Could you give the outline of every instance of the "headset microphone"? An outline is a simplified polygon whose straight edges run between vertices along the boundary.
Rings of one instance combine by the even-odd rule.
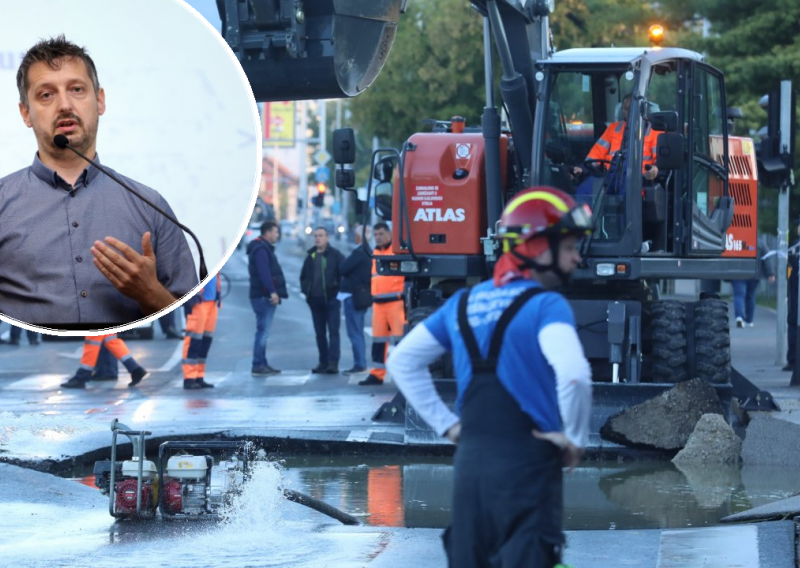
[[[59,134],[53,137],[53,142],[55,146],[61,149],[69,149],[82,158],[96,167],[127,190],[149,205],[175,224],[192,237],[198,249],[199,255],[199,276],[201,282],[208,274],[202,248],[198,239],[192,231],[187,227],[179,222],[173,217],[133,189],[121,180],[114,174],[99,164],[90,159],[70,145],[68,139],[65,135]]]

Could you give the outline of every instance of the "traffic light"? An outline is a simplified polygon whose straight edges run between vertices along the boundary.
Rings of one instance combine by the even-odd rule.
[[[312,204],[317,207],[323,207],[324,203],[324,199],[327,188],[325,183],[320,182],[316,184],[317,194],[312,197]]]

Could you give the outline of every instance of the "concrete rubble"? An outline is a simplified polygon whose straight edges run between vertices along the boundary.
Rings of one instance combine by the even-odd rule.
[[[622,445],[669,451],[679,450],[685,446],[701,417],[706,414],[723,414],[715,389],[700,378],[678,384],[673,388],[659,396],[623,411],[609,418],[601,429],[600,434],[603,439]]]
[[[672,460],[676,465],[697,465],[701,464],[714,465],[727,465],[739,463],[742,446],[742,441],[735,433],[733,429],[720,414],[705,414],[700,419],[685,446]]]

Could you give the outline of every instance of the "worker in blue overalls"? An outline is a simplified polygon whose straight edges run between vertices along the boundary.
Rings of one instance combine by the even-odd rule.
[[[505,251],[496,264],[493,279],[455,293],[437,312],[411,330],[389,357],[388,370],[407,400],[435,431],[457,444],[454,465],[452,524],[443,536],[450,566],[459,568],[496,567],[552,567],[558,564],[564,540],[562,530],[562,467],[575,468],[587,443],[591,405],[591,371],[578,337],[571,308],[563,296],[551,289],[564,284],[579,262],[578,240],[592,228],[591,210],[585,205],[577,206],[571,197],[555,188],[537,187],[518,193],[505,207],[498,230]],[[427,366],[448,351],[452,352],[457,384],[456,414],[452,413],[438,395]]]

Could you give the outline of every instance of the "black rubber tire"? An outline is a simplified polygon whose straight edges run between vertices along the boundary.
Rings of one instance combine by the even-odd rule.
[[[731,364],[730,338],[728,306],[725,301],[714,298],[699,300],[695,305],[694,310],[695,365],[697,377],[713,384],[725,384],[730,382]]]
[[[452,378],[455,376],[453,367],[452,356],[449,352],[430,364],[429,369],[433,378]],[[428,306],[414,308],[410,312],[408,318],[408,329],[410,330],[423,321],[435,312],[437,308]]]
[[[687,364],[687,349],[685,315],[686,306],[683,302],[670,300],[652,302],[649,306],[651,320],[652,356],[653,383],[678,383],[689,379]]]

